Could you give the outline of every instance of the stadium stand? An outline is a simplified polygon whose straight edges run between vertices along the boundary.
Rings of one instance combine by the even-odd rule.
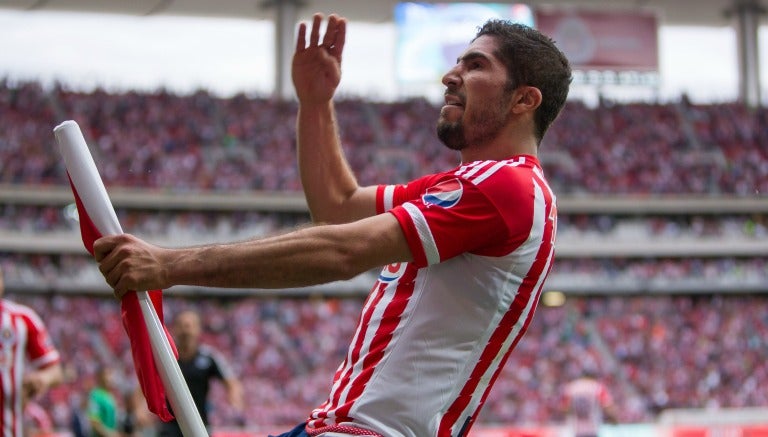
[[[767,256],[768,109],[750,111],[737,104],[695,105],[683,100],[665,104],[617,104],[605,101],[595,108],[571,101],[542,146],[542,162],[562,205],[558,235],[562,248],[547,286],[567,293],[564,306],[541,307],[528,334],[511,356],[482,414],[481,424],[543,425],[563,422],[558,390],[587,367],[595,368],[614,393],[622,423],[649,423],[670,408],[721,408],[768,407],[768,377]],[[167,245],[257,237],[309,222],[302,208],[245,205],[225,208],[172,207],[166,200],[191,193],[296,196],[301,189],[295,165],[294,143],[295,104],[257,97],[217,98],[204,91],[182,96],[165,92],[112,94],[99,90],[87,93],[0,80],[0,259],[9,292],[42,314],[63,353],[68,380],[42,400],[57,429],[67,429],[72,411],[91,380],[99,359],[120,362],[125,391],[134,388],[128,343],[119,320],[119,308],[80,243],[69,197],[55,196],[68,186],[51,128],[65,119],[75,119],[82,127],[108,189],[140,189],[138,202],[116,205],[123,228]],[[324,398],[366,291],[355,284],[351,293],[328,287],[279,297],[252,291],[211,296],[210,290],[182,289],[166,292],[167,316],[193,305],[204,315],[208,341],[232,358],[245,386],[248,430],[295,423]],[[421,99],[384,103],[351,98],[338,104],[344,148],[362,183],[403,182],[423,172],[451,167],[457,162],[431,134],[439,108]],[[609,201],[604,208],[580,207],[579,200],[620,195],[641,206],[630,210]],[[716,201],[689,211],[645,205],[644,201],[666,199],[682,203],[701,198]],[[237,420],[226,406],[213,410],[213,424],[222,430]],[[717,201],[750,200],[746,207],[721,208]],[[223,392],[214,390],[213,405],[222,405]]]

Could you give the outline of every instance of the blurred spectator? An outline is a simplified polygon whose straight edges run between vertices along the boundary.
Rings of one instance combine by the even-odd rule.
[[[121,437],[118,428],[118,406],[116,398],[114,394],[116,387],[114,377],[114,371],[111,366],[103,365],[96,371],[95,385],[91,389],[88,396],[87,413],[89,421],[90,435],[93,437]]]
[[[563,402],[569,429],[574,437],[597,437],[599,431],[605,420],[615,423],[617,418],[612,396],[607,386],[598,380],[597,372],[589,366],[585,366],[582,376],[567,383],[563,390]]]
[[[204,425],[209,426],[209,412],[212,407],[208,396],[212,380],[217,379],[223,382],[226,388],[228,402],[240,416],[239,422],[242,426],[243,399],[241,383],[221,353],[209,345],[201,344],[202,326],[200,318],[196,311],[185,310],[177,314],[173,321],[172,330],[178,353],[178,362],[183,376],[189,388],[193,400],[202,419]],[[162,422],[159,426],[159,437],[183,437],[182,431],[177,421],[173,420],[169,422]]]

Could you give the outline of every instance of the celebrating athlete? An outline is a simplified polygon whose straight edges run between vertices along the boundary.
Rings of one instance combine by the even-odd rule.
[[[446,97],[437,124],[437,136],[461,158],[456,167],[400,185],[359,186],[342,152],[333,99],[341,77],[341,60],[346,37],[346,19],[335,15],[328,17],[325,31],[321,36],[322,16],[315,14],[311,26],[300,24],[292,70],[299,105],[297,127],[298,158],[303,187],[315,225],[278,236],[244,242],[178,249],[160,248],[128,235],[101,238],[95,245],[96,258],[106,279],[119,298],[129,290],[165,289],[176,284],[228,287],[282,288],[311,285],[350,278],[376,267],[383,269],[369,294],[347,353],[333,378],[329,397],[295,428],[280,437],[319,436],[462,436],[467,435],[506,359],[528,327],[553,260],[556,223],[555,199],[536,156],[541,139],[565,103],[571,78],[570,64],[549,38],[528,27],[500,20],[487,21],[442,80]]]

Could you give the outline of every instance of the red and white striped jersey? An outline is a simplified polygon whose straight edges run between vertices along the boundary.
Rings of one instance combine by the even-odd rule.
[[[29,307],[0,298],[0,380],[2,412],[0,419],[0,437],[22,437],[23,419],[22,390],[22,382],[26,366],[35,369],[43,368],[58,362],[60,358],[40,317]]]
[[[368,297],[347,354],[336,373],[328,400],[311,413],[306,429],[313,436],[379,435],[389,437],[465,436],[477,416],[506,359],[528,328],[553,259],[556,222],[555,199],[534,156],[523,155],[502,161],[478,161],[463,165],[451,171],[423,177],[405,185],[379,186],[377,194],[377,211],[392,213],[400,223],[415,261],[384,266]]]
[[[600,427],[604,421],[603,410],[613,403],[611,395],[604,384],[592,378],[587,377],[583,377],[568,383],[564,389],[564,398],[567,404],[568,410],[568,422],[576,436],[583,435],[597,435]]]

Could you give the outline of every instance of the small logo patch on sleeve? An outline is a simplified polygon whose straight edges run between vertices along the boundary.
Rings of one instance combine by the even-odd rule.
[[[463,193],[463,186],[461,182],[458,178],[454,178],[454,179],[442,182],[434,186],[427,188],[422,196],[422,202],[429,207],[430,205],[434,205],[449,209],[459,203]]]

